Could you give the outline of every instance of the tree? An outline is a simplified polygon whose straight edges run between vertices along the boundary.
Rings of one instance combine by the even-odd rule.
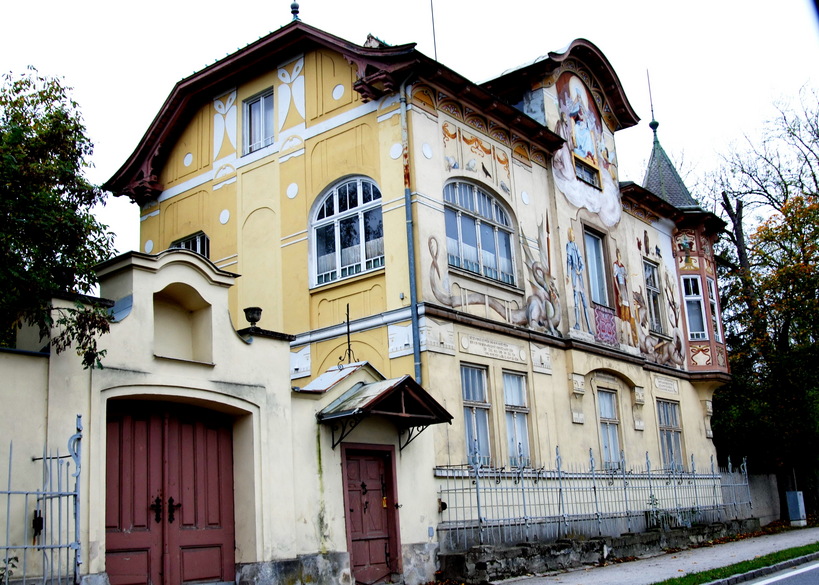
[[[53,298],[68,293],[80,294],[89,292],[96,282],[94,266],[113,255],[113,237],[91,212],[95,205],[104,203],[104,193],[86,180],[83,174],[93,150],[77,106],[60,79],[40,76],[34,68],[21,75],[5,74],[0,89],[0,283],[0,331],[7,332],[26,324],[38,327],[42,339],[48,338],[57,353],[74,345],[85,367],[99,366],[103,352],[97,348],[97,336],[108,331],[109,320],[105,309],[98,304],[77,301],[73,306],[59,308],[52,305]]]
[[[808,508],[817,509],[819,457],[814,447],[819,440],[819,255],[819,95],[803,89],[798,107],[781,106],[758,143],[749,140],[745,149],[732,152],[714,178],[714,191],[720,194],[719,203],[730,224],[718,253],[723,308],[733,381],[716,392],[713,423],[719,455],[747,455],[757,470],[777,473],[781,488],[804,490]]]

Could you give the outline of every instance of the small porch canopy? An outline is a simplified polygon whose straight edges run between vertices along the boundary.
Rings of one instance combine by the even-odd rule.
[[[401,378],[391,379],[368,383],[359,382],[316,414],[318,423],[331,425],[334,449],[361,422],[368,417],[376,415],[389,419],[397,428],[399,435],[399,451],[405,447],[430,425],[452,422],[453,416],[444,409],[435,399],[408,375]]]

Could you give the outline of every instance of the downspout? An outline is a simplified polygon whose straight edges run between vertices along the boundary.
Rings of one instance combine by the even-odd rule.
[[[422,382],[420,341],[420,331],[416,280],[414,230],[411,203],[411,195],[408,126],[406,88],[407,90],[407,82],[403,81],[400,88],[400,114],[402,149],[404,196],[407,238],[411,318],[412,338],[415,379],[419,386]]]

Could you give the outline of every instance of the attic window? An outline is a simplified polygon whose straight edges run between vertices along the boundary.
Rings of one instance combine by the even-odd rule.
[[[599,172],[596,168],[577,157],[574,158],[576,175],[578,179],[599,189],[601,188]]]
[[[273,90],[271,89],[244,102],[244,121],[245,153],[248,154],[272,144],[274,140],[274,127]]]

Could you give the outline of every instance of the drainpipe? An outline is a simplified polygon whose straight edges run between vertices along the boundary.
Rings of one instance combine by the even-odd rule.
[[[402,149],[404,196],[408,253],[411,320],[415,380],[419,385],[422,383],[420,341],[420,333],[416,279],[414,234],[411,201],[408,128],[407,105],[407,82],[403,81],[400,88],[400,114]]]

